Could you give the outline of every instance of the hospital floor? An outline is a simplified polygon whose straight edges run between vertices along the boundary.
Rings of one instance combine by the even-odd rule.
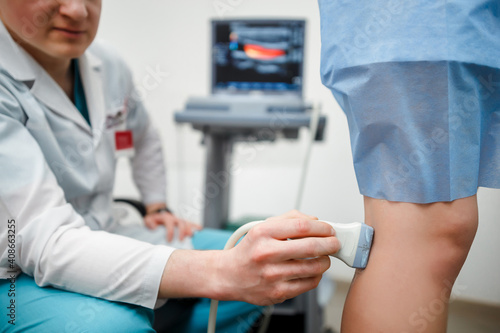
[[[450,312],[448,324],[448,333],[500,333],[500,307],[496,306],[492,306],[463,301],[457,300],[450,303]],[[335,332],[340,332],[340,324],[343,306],[349,286],[347,282],[337,282],[336,288],[336,292],[325,310],[325,324]]]

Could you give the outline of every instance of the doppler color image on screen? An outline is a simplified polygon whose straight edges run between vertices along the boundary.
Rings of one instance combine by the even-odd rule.
[[[300,93],[302,88],[302,68],[304,48],[304,21],[277,20],[273,21],[213,21],[213,88],[214,92],[243,92],[247,91],[280,92],[286,91]]]

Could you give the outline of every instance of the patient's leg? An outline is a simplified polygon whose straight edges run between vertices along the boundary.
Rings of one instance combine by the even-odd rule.
[[[409,332],[446,332],[448,302],[452,286],[466,258],[476,232],[478,219],[476,196],[444,203],[420,204],[393,202],[365,197],[365,209],[366,223],[376,228],[374,242],[367,268],[356,272],[345,305],[342,324],[342,332],[347,333],[371,332],[396,333]]]

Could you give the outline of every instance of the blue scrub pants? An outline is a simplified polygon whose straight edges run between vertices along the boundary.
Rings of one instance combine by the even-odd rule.
[[[39,288],[31,277],[22,273],[15,281],[15,325],[9,324],[10,316],[8,307],[12,298],[8,296],[11,282],[7,280],[0,280],[0,332],[23,332],[50,333],[59,332],[70,333],[93,332],[105,333],[118,332],[132,332],[136,333],[155,332],[152,327],[154,315],[153,310],[125,303],[113,302],[49,287]],[[245,333],[262,314],[262,308],[242,302],[220,302],[217,321],[217,333]],[[231,234],[230,232],[206,229],[198,232],[193,236],[193,247],[200,250],[221,249]],[[210,300],[204,299],[195,304],[191,318],[176,332],[191,333],[206,332],[208,320],[209,306]]]

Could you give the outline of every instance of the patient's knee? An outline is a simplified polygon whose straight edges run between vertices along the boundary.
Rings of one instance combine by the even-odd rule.
[[[437,227],[433,228],[432,239],[429,240],[434,243],[432,247],[434,251],[433,258],[437,272],[441,272],[452,277],[456,277],[464,263],[477,231],[478,221],[477,209],[471,208],[461,205],[461,202],[455,201],[447,204],[449,209],[444,209],[435,222]]]
[[[447,204],[447,207],[439,217],[440,221],[436,221],[437,225],[436,232],[436,236],[443,241],[448,243],[447,245],[450,249],[463,250],[468,251],[472,243],[476,233],[478,224],[478,215],[476,207],[469,207],[462,201],[457,200]]]

